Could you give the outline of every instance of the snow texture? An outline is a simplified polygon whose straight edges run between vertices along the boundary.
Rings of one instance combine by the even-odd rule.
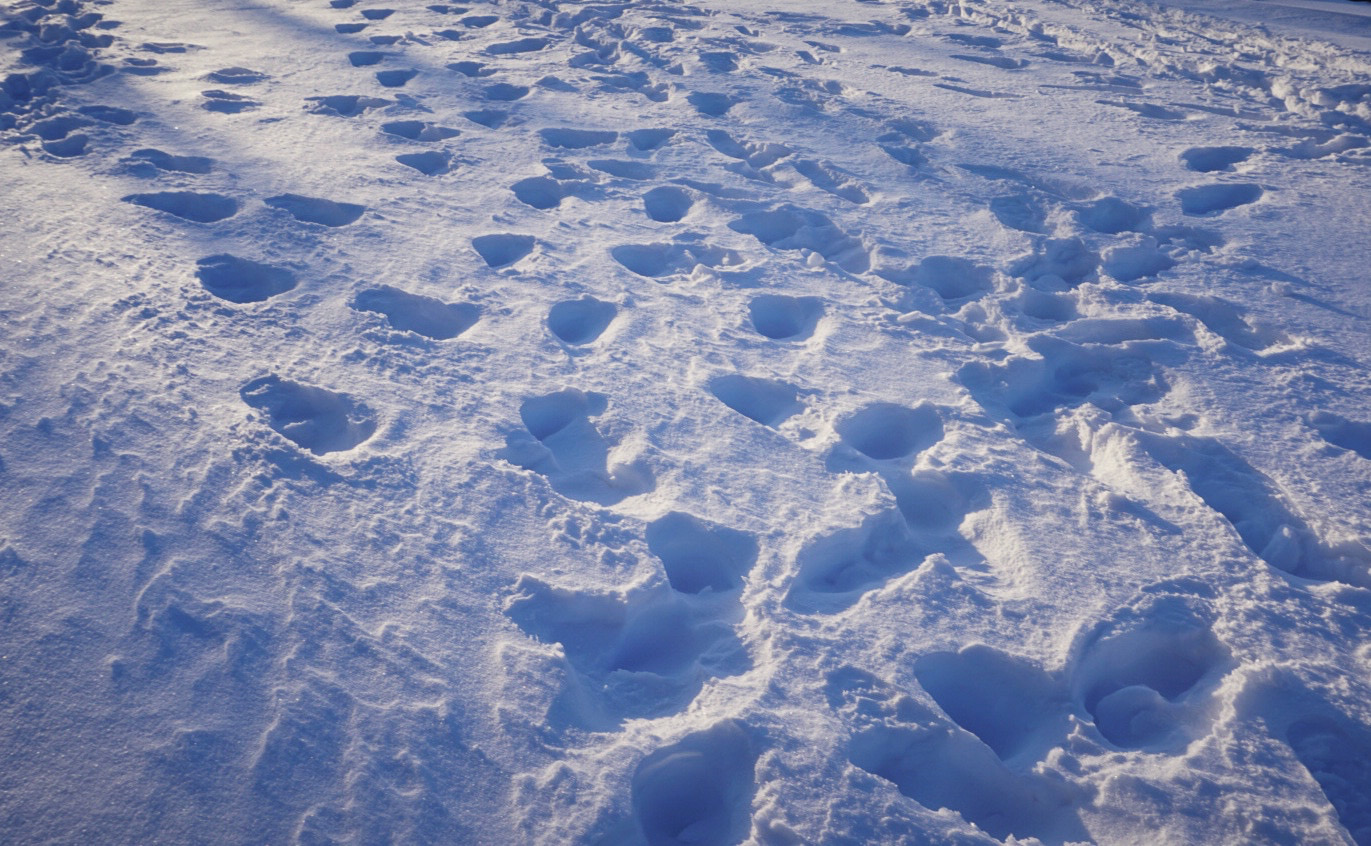
[[[12,0],[0,6],[0,732],[0,841],[18,843],[440,843],[616,846],[991,843],[1371,843],[1371,114],[1371,4],[1334,0],[490,0]]]

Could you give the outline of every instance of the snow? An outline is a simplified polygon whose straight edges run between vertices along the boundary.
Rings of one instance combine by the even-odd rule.
[[[766,844],[1069,842],[1371,843],[1371,342],[1371,82],[1371,6],[1340,0],[961,0],[371,2],[363,0],[14,0],[0,9],[0,320],[0,840],[28,843]]]

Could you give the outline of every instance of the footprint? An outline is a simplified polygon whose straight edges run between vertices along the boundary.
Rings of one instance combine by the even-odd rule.
[[[723,527],[681,512],[672,512],[647,525],[646,538],[649,550],[661,560],[672,589],[683,594],[719,593],[737,590],[755,565],[758,555],[758,544],[754,537],[748,533]]]
[[[962,54],[950,54],[949,58],[996,67],[1005,70],[1018,70],[1029,66],[1028,60],[1011,58],[1006,56],[986,56]]]
[[[378,82],[382,87],[391,88],[402,87],[418,75],[418,71],[413,69],[394,69],[390,70],[378,71],[375,75]]]
[[[1120,622],[1103,625],[1085,644],[1073,675],[1075,693],[1101,733],[1112,744],[1126,748],[1160,749],[1178,746],[1192,739],[1186,727],[1201,717],[1190,691],[1212,687],[1232,665],[1231,653],[1211,631],[1204,615],[1182,596],[1164,596],[1151,607],[1131,613]]]
[[[683,595],[666,587],[608,592],[558,587],[526,574],[515,585],[515,594],[506,604],[505,613],[530,636],[544,643],[560,643],[567,664],[581,678],[554,708],[549,720],[607,730],[628,717],[657,717],[683,710],[700,691],[704,678],[733,671],[741,646],[728,628],[698,617]],[[587,707],[592,696],[604,714]]]
[[[460,130],[435,125],[431,123],[413,120],[384,123],[380,126],[382,132],[411,140],[425,142],[435,142],[445,140],[460,135]]]
[[[382,107],[391,104],[389,100],[359,95],[330,95],[308,97],[304,99],[317,103],[310,111],[319,114],[326,114],[349,118],[358,116],[370,109]]]
[[[837,423],[836,430],[841,439],[841,444],[873,460],[888,461],[908,458],[930,447],[943,438],[943,423],[935,407],[927,403],[912,407],[881,402],[868,405]]]
[[[919,683],[950,718],[990,747],[1001,760],[1010,760],[1022,755],[1028,760],[1039,760],[1048,749],[1064,740],[1069,730],[1069,698],[1062,682],[1035,665],[987,646],[977,644],[952,652],[941,652],[924,655],[915,662],[914,673]]]
[[[246,68],[235,66],[213,71],[206,76],[209,80],[223,84],[240,85],[252,84],[266,80],[268,76],[263,73]]]
[[[214,161],[208,157],[175,155],[149,148],[133,151],[130,157],[134,159],[146,162],[159,170],[181,172],[195,174],[205,174],[210,173]]]
[[[387,54],[379,51],[371,51],[353,51],[348,54],[349,61],[353,67],[363,67],[372,66],[378,64],[386,58]]]
[[[649,190],[643,197],[644,208],[649,218],[657,222],[670,223],[681,221],[691,209],[695,201],[691,194],[680,188],[669,186],[663,186]]]
[[[857,727],[848,746],[849,760],[859,768],[893,784],[901,794],[931,810],[950,809],[977,828],[995,838],[1036,838],[1047,844],[1090,841],[1075,807],[1089,799],[1058,777],[1030,770],[1011,770],[975,735],[949,724],[936,713],[865,672],[845,666],[829,674],[827,688],[829,703]]]
[[[853,176],[828,163],[802,159],[797,159],[792,163],[796,170],[816,187],[855,204],[867,204],[870,200],[869,195]]]
[[[198,260],[197,276],[202,285],[212,294],[228,301],[240,304],[264,301],[293,289],[297,283],[296,275],[287,268],[274,266],[243,259],[229,254],[217,254]]]
[[[460,22],[465,28],[485,28],[495,23],[499,20],[498,16],[492,15],[471,15],[461,19]]]
[[[726,375],[712,379],[708,386],[710,391],[721,402],[734,411],[764,426],[775,428],[803,409],[795,387],[782,382],[738,375]]]
[[[1151,236],[1145,236],[1128,243],[1116,244],[1105,251],[1102,256],[1101,269],[1109,276],[1120,282],[1129,283],[1140,279],[1153,277],[1176,266],[1176,261],[1160,248],[1156,239]]]
[[[87,146],[90,139],[84,134],[76,133],[59,140],[43,142],[41,146],[45,152],[59,158],[72,158],[83,155],[87,152]]]
[[[383,20],[393,14],[395,10],[389,9],[362,9],[360,13],[367,21],[376,21]]]
[[[737,70],[739,66],[735,53],[730,51],[714,51],[701,53],[697,56],[700,62],[710,73],[730,73]]]
[[[76,115],[67,114],[56,116],[35,122],[29,127],[29,131],[45,141],[55,141],[65,138],[70,133],[76,130],[90,125],[91,121]]]
[[[608,460],[610,446],[588,418],[604,413],[608,401],[604,395],[571,389],[526,400],[519,410],[526,432],[511,433],[501,457],[518,466],[545,476],[556,491],[572,499],[612,506],[626,498],[648,492],[655,487],[655,481],[646,466],[640,462],[609,468]]]
[[[438,151],[427,151],[418,153],[402,154],[395,157],[397,162],[429,176],[445,173],[450,169],[452,158],[450,153]]]
[[[585,345],[599,338],[617,314],[617,308],[613,303],[602,301],[590,296],[584,296],[579,299],[559,302],[550,309],[547,321],[550,331],[563,342],[570,345]]]
[[[772,210],[748,213],[728,224],[729,228],[737,232],[753,235],[760,242],[778,250],[811,250],[850,273],[861,273],[870,270],[870,254],[861,240],[842,231],[825,216],[817,212],[786,205]]]
[[[1159,292],[1148,295],[1148,299],[1194,317],[1206,327],[1229,343],[1247,349],[1260,352],[1274,345],[1283,345],[1291,343],[1290,337],[1278,329],[1250,324],[1236,305],[1220,298],[1176,293]]]
[[[593,169],[615,177],[639,181],[646,181],[655,178],[656,174],[654,167],[644,162],[620,160],[601,160],[588,160],[587,165]]]
[[[675,129],[640,129],[628,132],[627,136],[631,145],[636,149],[645,152],[657,149],[677,134]]]
[[[884,279],[904,285],[918,285],[933,290],[943,301],[954,301],[980,296],[993,290],[993,274],[989,268],[981,267],[966,259],[946,256],[930,256],[919,264],[899,271],[877,271]]]
[[[1195,216],[1213,216],[1239,206],[1254,203],[1262,197],[1264,192],[1259,185],[1247,183],[1222,183],[1187,188],[1177,191],[1176,195],[1180,202],[1184,214]]]
[[[758,295],[749,302],[749,312],[753,326],[759,334],[771,339],[793,341],[806,339],[812,335],[819,319],[823,314],[823,301],[814,297],[794,297],[782,295]]]
[[[856,603],[861,594],[919,566],[927,554],[918,543],[898,510],[887,510],[868,518],[856,528],[838,530],[809,542],[800,552],[796,560],[797,577],[784,601],[788,607],[806,613],[839,611]]]
[[[670,243],[630,244],[613,247],[610,252],[615,261],[637,275],[654,278],[680,273],[688,273],[698,265],[713,267],[727,267],[742,264],[742,257],[734,251],[700,245],[686,245]]]
[[[516,101],[525,97],[529,94],[531,89],[527,86],[504,83],[495,83],[485,88],[482,93],[482,97],[487,100],[505,102]]]
[[[240,391],[240,396],[247,405],[266,414],[271,428],[298,445],[317,455],[333,452],[351,450],[369,438],[377,427],[377,416],[367,407],[344,394],[283,379],[274,374],[249,381]]]
[[[435,340],[447,340],[457,337],[476,323],[480,315],[480,308],[468,303],[449,303],[430,297],[413,294],[385,285],[361,291],[351,303],[354,309],[382,314],[394,329],[413,333]]]
[[[1324,440],[1333,445],[1355,453],[1365,459],[1371,460],[1371,423],[1351,420],[1326,411],[1321,411],[1311,415],[1310,422]]]
[[[1029,233],[1041,234],[1045,233],[1046,211],[1036,198],[1028,194],[1015,194],[992,198],[989,204],[989,209],[999,222],[1010,228]]]
[[[693,92],[687,96],[687,101],[702,115],[709,117],[721,117],[726,114],[740,101],[726,94],[720,93]]]
[[[1286,729],[1285,738],[1295,756],[1318,784],[1354,843],[1361,844],[1371,843],[1371,735],[1362,725],[1339,714],[1335,716],[1317,715],[1296,720]]]
[[[1218,146],[1214,147],[1198,147],[1190,148],[1180,153],[1179,158],[1191,171],[1204,172],[1232,171],[1234,165],[1245,161],[1255,152],[1252,148],[1239,146]]]
[[[509,117],[509,112],[502,110],[492,110],[475,110],[463,112],[465,118],[473,122],[491,129],[499,129]]]
[[[367,23],[340,23],[335,25],[335,31],[341,34],[355,34],[361,32],[370,25]]]
[[[783,145],[777,144],[740,141],[724,130],[708,130],[705,138],[716,150],[724,155],[743,161],[756,170],[761,170],[792,154],[793,150]]]
[[[267,198],[263,201],[268,206],[286,211],[299,221],[319,224],[331,227],[340,227],[358,221],[367,209],[362,205],[336,202],[325,199],[308,197],[294,194],[285,194]]]
[[[473,61],[458,61],[460,62],[449,63],[446,67],[465,76],[473,78],[485,77],[493,75],[496,71],[487,67],[485,64]]]
[[[1191,436],[1164,436],[1140,432],[1134,435],[1158,462],[1174,472],[1181,472],[1196,496],[1228,521],[1251,552],[1275,568],[1303,578],[1338,581],[1371,588],[1371,551],[1353,541],[1333,548],[1321,541],[1301,518],[1287,507],[1273,482],[1216,440]]]
[[[161,211],[183,219],[201,223],[211,223],[226,219],[237,213],[239,204],[232,198],[218,194],[181,191],[139,194],[135,194],[124,197],[124,201]]]
[[[555,208],[570,194],[559,181],[545,176],[527,178],[512,184],[511,189],[519,201],[536,209],[545,210]]]
[[[540,51],[551,45],[550,39],[539,37],[529,37],[511,41],[492,44],[485,48],[485,52],[489,55],[497,56]]]
[[[206,100],[201,107],[212,112],[228,114],[236,114],[259,107],[261,103],[243,95],[215,89],[200,92]]]
[[[643,758],[633,775],[631,789],[634,817],[648,846],[680,846],[687,843],[702,846],[729,846],[744,841],[749,831],[752,802],[756,787],[754,771],[757,756],[744,724],[731,719],[690,735]]]
[[[506,233],[499,233],[474,237],[471,242],[473,247],[489,267],[496,268],[512,265],[532,253],[536,243],[534,237],[529,235]]]
[[[1118,234],[1124,232],[1145,232],[1150,230],[1152,210],[1145,207],[1134,205],[1115,197],[1105,197],[1079,209],[1076,214],[1078,221],[1087,228],[1101,234]]]
[[[1101,257],[1089,248],[1081,238],[1065,238],[1061,239],[1040,239],[1034,242],[1033,252],[1012,262],[1009,268],[1011,274],[1025,280],[1040,291],[1061,292],[1073,289],[1084,283],[1096,280]]]
[[[612,143],[618,138],[618,133],[613,131],[574,129],[570,128],[549,128],[538,131],[546,145],[556,148],[571,149],[582,149]]]
[[[1139,103],[1115,101],[1100,100],[1096,103],[1127,109],[1146,118],[1168,121],[1180,121],[1186,119],[1187,113],[1148,103]]]

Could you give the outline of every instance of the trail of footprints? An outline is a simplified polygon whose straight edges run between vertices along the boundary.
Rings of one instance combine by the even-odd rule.
[[[1371,585],[1365,547],[1324,543],[1261,473],[1216,439],[1150,432],[1130,412],[1168,393],[1166,367],[1194,355],[1203,330],[1240,355],[1292,345],[1280,329],[1250,322],[1237,303],[1143,288],[1151,316],[1079,319],[1074,291],[1102,274],[1122,284],[1146,286],[1175,265],[1224,243],[1215,230],[1153,223],[1154,209],[996,165],[961,164],[965,177],[995,187],[986,209],[1004,226],[1030,237],[1033,250],[996,269],[948,255],[893,266],[837,217],[785,199],[786,185],[807,185],[859,209],[875,192],[860,176],[785,144],[745,137],[723,122],[745,98],[733,90],[693,90],[678,98],[708,130],[663,126],[626,131],[568,126],[538,128],[544,172],[511,183],[513,200],[550,215],[570,199],[595,202],[619,182],[638,183],[642,216],[676,231],[704,206],[731,216],[727,227],[770,255],[796,254],[844,279],[884,280],[891,310],[948,316],[974,341],[1001,340],[1013,330],[1032,354],[965,361],[955,378],[983,408],[1035,446],[1089,472],[1087,463],[1040,423],[1085,404],[1107,413],[1155,462],[1188,478],[1195,495],[1225,520],[1257,559],[1301,578]],[[995,837],[1037,837],[1052,843],[1089,837],[1077,813],[1081,787],[1033,766],[1064,741],[1073,721],[1089,722],[1102,745],[1174,754],[1208,729],[1210,693],[1235,661],[1215,634],[1205,598],[1180,592],[1147,596],[1079,638],[1065,667],[1055,671],[980,644],[924,655],[912,670],[926,697],[914,697],[857,667],[834,669],[822,683],[827,702],[852,731],[846,753],[853,764],[930,809],[949,808]],[[673,510],[644,526],[643,540],[660,567],[660,578],[602,590],[571,589],[525,573],[504,610],[531,639],[559,646],[595,713],[564,711],[579,728],[613,732],[626,719],[667,717],[685,710],[709,680],[748,672],[751,657],[736,633],[747,585],[764,549],[756,536]],[[931,468],[919,458],[943,439],[948,412],[932,405],[872,402],[838,418],[823,459],[829,472],[870,474],[889,490],[895,506],[857,526],[813,537],[797,555],[783,604],[796,615],[839,616],[869,593],[936,558],[970,571],[988,564],[958,530],[967,516],[989,506],[991,493],[976,476]],[[596,70],[599,89],[665,102],[670,92],[649,73],[614,70],[623,49],[665,72],[682,59],[676,36],[704,25],[688,16],[659,14],[664,25],[630,28],[613,12],[548,13],[537,22],[550,36],[508,31],[464,5],[428,5],[449,27],[432,34],[455,43],[482,37],[484,47],[446,69],[477,86],[465,118],[483,131],[503,128],[535,88],[492,78],[502,58],[547,50],[569,31],[582,48],[569,67]],[[747,836],[761,734],[727,718],[643,756],[630,778],[632,812],[647,843],[735,843]],[[115,107],[62,108],[60,89],[116,71],[97,60],[117,24],[64,0],[29,8],[6,24],[37,45],[24,54],[35,70],[11,75],[0,94],[0,129],[57,160],[83,157],[105,130],[135,125],[138,115]],[[613,459],[615,444],[595,425],[614,398],[571,388],[525,399],[498,458],[543,478],[558,495],[607,508],[656,489],[648,463]],[[315,456],[356,450],[384,423],[376,410],[345,394],[268,373],[241,386],[240,397],[274,431]],[[1325,705],[1326,716],[1278,726],[1281,708],[1271,705],[1272,722],[1356,832],[1371,825],[1371,814],[1354,794],[1371,788],[1371,777],[1346,750],[1371,748],[1371,735]],[[481,308],[378,285],[359,291],[349,305],[393,330],[440,342],[458,338],[481,319]],[[737,422],[785,432],[787,422],[823,398],[816,392],[762,375],[719,373],[702,385]],[[194,273],[207,293],[234,305],[259,307],[298,288],[302,270],[224,253],[201,258]],[[635,277],[666,282],[703,266],[724,274],[747,265],[747,255],[682,235],[662,241],[611,246],[611,258]],[[780,350],[804,348],[832,307],[819,297],[758,291],[737,319]],[[427,145],[394,158],[426,178],[462,167],[449,143],[463,131],[422,117],[382,121],[378,130],[398,146]],[[552,304],[545,328],[569,353],[607,342],[622,306],[585,294]],[[191,224],[211,227],[248,211],[234,196],[181,188],[130,193],[124,201]],[[355,225],[367,215],[360,204],[288,193],[267,198],[254,212],[324,229]],[[1179,187],[1174,198],[1183,216],[1206,221],[1263,200],[1260,184],[1224,179]],[[659,172],[653,152],[675,143],[708,144],[726,171],[756,187],[744,193]],[[889,159],[915,173],[929,167],[939,129],[908,118],[889,121],[874,142]],[[249,93],[266,75],[229,66],[209,74],[202,108],[231,117],[263,105]],[[399,36],[369,36],[373,49],[351,50],[347,61],[384,90],[405,89],[421,71],[392,65]],[[538,256],[539,242],[529,233],[495,232],[472,238],[471,250],[492,271],[512,273]],[[205,176],[217,166],[209,158],[142,148],[126,158],[127,173],[148,180]],[[1371,423],[1320,411],[1307,423],[1331,447],[1371,460]],[[1177,167],[1209,179],[1233,173],[1261,151],[1244,145],[1182,150]],[[767,50],[742,26],[728,49],[695,54],[707,88]],[[342,94],[310,97],[308,109],[326,118],[358,119],[375,110],[399,117],[393,96]],[[1031,61],[1005,54],[1003,38],[951,33],[968,51],[951,58],[1012,73]],[[821,23],[777,12],[776,20],[829,38],[906,35],[910,25]],[[1307,137],[1284,154],[1312,158],[1361,149],[1356,135]],[[391,9],[362,8],[335,29],[349,37],[391,17]],[[797,83],[776,96],[819,109],[836,91]],[[1131,93],[1136,80],[1081,70],[1082,86]],[[797,56],[811,66],[833,61],[842,48],[812,38]],[[1184,114],[1155,104],[1108,100],[1149,120],[1172,120]],[[1010,310],[1008,324],[989,321],[978,304],[997,295]],[[162,58],[127,59],[123,72],[155,76]],[[143,46],[160,58],[189,48],[171,44]],[[536,84],[551,92],[579,90],[559,78]],[[939,81],[943,88],[979,97],[998,95]],[[1043,50],[1043,61],[1078,61],[1074,55]],[[332,9],[351,14],[356,0],[331,0]],[[938,75],[912,68],[887,69],[911,78]]]

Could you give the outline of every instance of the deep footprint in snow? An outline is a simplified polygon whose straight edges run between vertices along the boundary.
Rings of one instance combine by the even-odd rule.
[[[390,286],[380,286],[360,292],[353,301],[352,308],[382,314],[395,330],[412,332],[434,340],[447,340],[457,337],[476,323],[480,315],[480,308],[470,303],[449,303],[430,297],[412,294]]]
[[[389,122],[381,125],[381,129],[384,133],[414,141],[427,142],[433,142],[445,140],[460,135],[460,130],[435,125],[431,123],[415,120]]]
[[[731,96],[721,93],[693,92],[687,96],[688,102],[701,114],[708,117],[721,117],[729,112],[739,101]]]
[[[239,393],[246,404],[266,414],[269,425],[280,434],[316,455],[353,449],[371,436],[377,427],[377,416],[366,406],[344,394],[317,387],[283,379],[273,374],[255,379],[243,386]]]
[[[512,265],[532,253],[536,245],[534,237],[529,235],[506,233],[497,233],[475,237],[471,240],[472,246],[489,267],[498,268]]]
[[[1330,412],[1322,411],[1311,415],[1310,422],[1323,439],[1334,446],[1350,451],[1366,459],[1371,460],[1371,422],[1358,421],[1345,418]]]
[[[389,88],[397,88],[402,87],[418,75],[418,71],[413,69],[396,69],[390,70],[380,71],[376,73],[376,79],[381,86]]]
[[[618,133],[614,131],[577,129],[571,128],[549,128],[538,131],[546,145],[556,148],[571,149],[581,149],[613,143],[618,137]]]
[[[855,726],[848,748],[849,760],[857,767],[894,785],[902,795],[931,810],[950,809],[985,833],[999,839],[1035,837],[1048,844],[1090,840],[1074,808],[1088,797],[1059,778],[1008,768],[993,751],[974,735],[948,723],[935,712],[866,672],[852,667],[843,667],[828,674],[826,693],[829,703]]]
[[[1179,190],[1176,194],[1184,214],[1195,216],[1212,216],[1240,206],[1257,202],[1263,195],[1264,191],[1259,185],[1247,183],[1221,183],[1211,185],[1197,186]]]
[[[551,332],[563,342],[570,345],[585,345],[599,338],[616,316],[617,308],[613,303],[602,301],[590,296],[585,296],[579,299],[563,301],[553,305],[546,321]]]
[[[1069,699],[1063,683],[1037,666],[987,646],[977,644],[952,652],[929,653],[915,662],[914,673],[920,684],[953,721],[976,736],[1005,761],[1028,752],[1035,761],[1046,748],[1066,736],[1069,726]]]
[[[263,81],[268,78],[266,74],[243,67],[234,66],[216,70],[207,75],[207,79],[223,84],[238,85],[248,85]]]
[[[757,755],[744,725],[731,719],[692,734],[643,758],[634,773],[631,786],[634,817],[649,846],[678,846],[686,843],[701,846],[731,846],[747,836],[753,795],[756,789],[754,770]]]
[[[890,403],[872,403],[840,421],[836,427],[843,444],[868,458],[880,461],[904,459],[916,454],[938,442],[943,436],[943,428],[940,416],[932,405],[924,404],[912,408]]]
[[[150,208],[187,220],[200,223],[210,223],[227,219],[238,212],[238,204],[236,200],[219,194],[179,191],[129,195],[123,198],[124,201]]]
[[[1371,585],[1371,550],[1353,540],[1334,546],[1323,542],[1302,518],[1288,507],[1274,482],[1217,440],[1186,435],[1168,437],[1152,433],[1137,432],[1135,436],[1159,463],[1171,470],[1181,472],[1196,496],[1231,524],[1238,537],[1254,555],[1279,570],[1312,580],[1333,580],[1366,587]]]
[[[708,383],[709,390],[722,403],[734,411],[764,426],[774,428],[803,409],[794,386],[779,381],[736,375],[717,376]]]
[[[729,223],[729,228],[737,232],[751,235],[764,244],[777,250],[810,250],[850,273],[861,273],[870,269],[870,254],[861,240],[842,231],[828,217],[818,212],[787,205],[775,209],[748,213]]]
[[[655,150],[671,139],[676,133],[676,129],[644,129],[634,130],[627,133],[628,141],[635,149],[645,152]]]
[[[217,254],[198,260],[197,277],[206,290],[223,299],[240,304],[264,301],[293,289],[297,283],[296,275],[286,268],[256,262],[228,254]]]
[[[1239,146],[1217,146],[1215,147],[1198,147],[1190,148],[1182,152],[1179,157],[1189,170],[1199,172],[1231,171],[1234,165],[1245,161],[1255,152],[1252,148]]]
[[[823,301],[815,297],[796,297],[781,295],[758,295],[749,302],[749,311],[753,327],[760,334],[770,339],[791,341],[804,340],[812,335],[819,320],[823,314]]]
[[[1074,672],[1073,691],[1104,737],[1118,747],[1156,749],[1173,747],[1187,740],[1186,725],[1197,718],[1190,691],[1211,688],[1233,663],[1228,648],[1213,634],[1204,614],[1184,597],[1167,594],[1139,612],[1130,611],[1120,622],[1102,624],[1087,642]]]
[[[391,101],[383,99],[358,95],[330,95],[309,97],[304,99],[317,103],[310,111],[317,114],[324,114],[343,117],[356,117],[371,109],[389,105]]]
[[[677,222],[686,216],[694,203],[694,198],[685,190],[672,186],[662,186],[649,191],[643,196],[644,208],[649,218],[658,222]]]
[[[426,151],[426,152],[402,154],[395,157],[397,162],[429,176],[445,173],[449,171],[452,160],[451,154],[440,151]]]
[[[545,210],[556,208],[570,193],[558,180],[545,176],[522,179],[509,187],[519,201],[536,209]]]
[[[930,256],[918,264],[902,270],[888,271],[883,269],[877,273],[890,281],[907,286],[917,285],[930,289],[946,302],[956,301],[980,296],[993,290],[993,272],[988,268],[980,266],[964,258],[945,256]]]
[[[209,174],[212,168],[213,160],[207,157],[169,154],[159,150],[148,148],[137,150],[130,154],[130,158],[149,164],[157,170],[181,172],[195,174]]]
[[[520,416],[526,431],[510,433],[501,457],[516,465],[547,477],[554,490],[573,499],[611,505],[653,489],[655,482],[647,466],[641,462],[609,467],[610,445],[589,420],[605,412],[608,400],[604,395],[571,389],[526,400],[520,407]]]
[[[756,564],[759,549],[756,539],[748,533],[724,527],[681,512],[672,512],[647,525],[646,537],[649,550],[661,560],[671,586],[676,591],[687,594],[700,594],[706,592],[725,592],[737,589]]]
[[[207,98],[201,107],[212,112],[227,114],[236,114],[259,107],[261,103],[246,96],[215,89],[201,92],[202,96]]]
[[[526,86],[500,82],[487,86],[482,92],[482,97],[487,100],[501,102],[509,102],[516,101],[525,97],[529,94],[531,89]]]
[[[372,66],[378,64],[386,58],[387,54],[379,51],[354,51],[349,54],[349,61],[353,67],[363,67]]]
[[[700,692],[704,678],[737,671],[738,657],[745,656],[735,636],[709,618],[696,613],[697,603],[664,585],[642,590],[599,591],[558,587],[526,574],[519,578],[515,594],[506,604],[506,613],[522,630],[543,643],[560,643],[566,661],[579,677],[565,703],[554,707],[549,721],[608,729],[627,717],[656,717],[680,711]],[[593,700],[599,708],[587,708],[587,700]]]
[[[362,205],[336,202],[324,199],[292,194],[285,194],[267,198],[263,201],[268,206],[286,211],[299,221],[313,223],[331,227],[338,227],[351,224],[359,219],[367,209]]]

